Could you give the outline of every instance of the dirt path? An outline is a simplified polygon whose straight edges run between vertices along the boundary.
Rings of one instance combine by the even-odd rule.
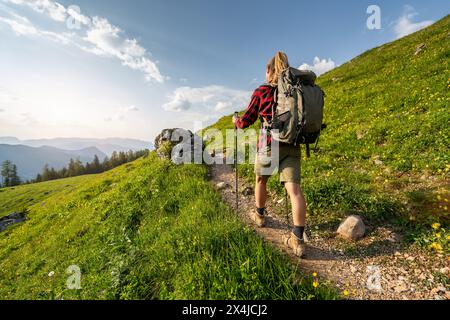
[[[283,214],[285,205],[284,200],[270,195],[267,207],[268,213],[267,228],[258,228],[248,219],[248,214],[254,207],[254,197],[252,192],[245,196],[242,191],[253,186],[240,181],[239,188],[239,198],[240,204],[239,215],[250,225],[268,242],[280,249],[295,262],[304,273],[317,273],[321,282],[330,282],[343,294],[348,292],[348,299],[381,299],[385,300],[420,299],[432,299],[441,300],[450,299],[449,267],[450,265],[448,257],[432,254],[412,246],[406,247],[403,243],[401,235],[391,226],[369,226],[372,230],[366,238],[357,243],[352,243],[336,238],[331,230],[321,230],[322,226],[315,224],[313,219],[309,217],[307,230],[308,240],[307,260],[299,260],[281,241],[282,235],[289,232],[290,228]],[[231,207],[235,207],[234,172],[230,166],[224,165],[211,166],[211,182],[216,186],[220,183],[225,183],[226,187],[220,190],[224,199]]]

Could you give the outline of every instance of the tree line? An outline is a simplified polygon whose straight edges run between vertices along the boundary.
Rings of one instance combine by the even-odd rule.
[[[110,158],[107,157],[101,162],[96,154],[93,160],[84,164],[78,159],[70,159],[69,165],[59,170],[49,167],[49,164],[45,165],[41,173],[37,175],[35,179],[30,182],[35,183],[59,179],[84,175],[101,173],[112,169],[121,165],[135,160],[149,154],[149,150],[133,151],[131,150],[127,152],[118,152],[114,151]]]
[[[149,150],[133,151],[131,150],[127,152],[113,152],[111,157],[107,157],[101,162],[96,154],[93,160],[84,164],[78,159],[71,159],[68,165],[61,169],[57,170],[47,164],[44,167],[41,173],[37,174],[36,178],[24,183],[35,183],[83,175],[90,174],[98,174],[112,169],[121,165],[135,160],[148,155]],[[9,187],[16,186],[22,183],[17,173],[17,166],[8,160],[3,162],[1,171],[2,181],[0,187]]]
[[[7,160],[3,162],[1,166],[1,170],[0,174],[2,179],[1,180],[0,187],[11,187],[16,186],[21,184],[21,180],[17,173],[17,166],[10,161],[8,160]]]

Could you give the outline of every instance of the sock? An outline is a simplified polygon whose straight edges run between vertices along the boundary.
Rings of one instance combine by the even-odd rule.
[[[259,215],[263,216],[265,213],[265,208],[256,208],[256,212],[257,211]]]
[[[303,226],[304,227],[295,226],[293,230],[294,235],[301,240],[304,240],[304,235],[305,227]]]

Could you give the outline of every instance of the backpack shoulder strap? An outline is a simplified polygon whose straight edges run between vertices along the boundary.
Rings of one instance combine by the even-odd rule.
[[[273,102],[271,106],[272,116],[272,121],[274,117],[276,111],[275,106],[277,104],[278,96],[278,87],[270,84],[268,83],[266,83],[262,85],[265,86],[272,88],[275,88],[274,93],[273,92],[274,96]],[[262,128],[270,130],[272,126],[272,123],[268,121],[265,117],[260,117],[263,119]]]

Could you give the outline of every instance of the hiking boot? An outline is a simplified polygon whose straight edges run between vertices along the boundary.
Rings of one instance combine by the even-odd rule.
[[[283,235],[283,244],[286,245],[293,250],[294,254],[300,258],[305,258],[306,256],[306,248],[305,241],[298,238],[295,234],[291,233],[287,235]]]
[[[255,223],[259,228],[261,228],[265,227],[265,217],[264,215],[260,215],[256,210],[252,210],[250,214],[250,217]]]

